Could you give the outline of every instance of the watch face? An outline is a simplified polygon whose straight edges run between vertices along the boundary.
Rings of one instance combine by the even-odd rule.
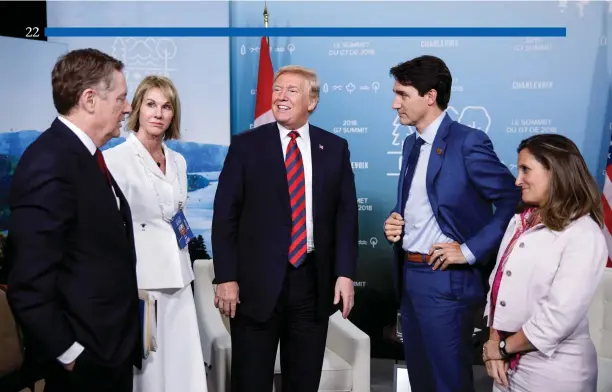
[[[500,348],[505,348],[506,342],[504,341],[500,341],[500,345],[499,343]]]

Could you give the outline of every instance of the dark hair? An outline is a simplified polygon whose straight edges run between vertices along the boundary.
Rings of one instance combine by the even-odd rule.
[[[540,216],[543,224],[550,229],[558,231],[562,230],[572,221],[588,214],[596,221],[599,226],[603,228],[603,211],[600,193],[596,181],[590,173],[584,160],[577,146],[567,137],[557,134],[539,134],[526,139],[521,142],[517,150],[518,154],[525,149],[545,168],[551,173],[550,185],[548,198],[540,208]],[[518,210],[523,210],[528,206],[522,201]]]
[[[96,49],[79,49],[70,52],[60,57],[56,63],[52,71],[52,90],[54,105],[59,114],[66,115],[76,106],[83,91],[89,88],[98,88],[102,85],[103,90],[111,89],[114,78],[114,71],[122,72],[124,66],[122,62]]]
[[[442,110],[446,110],[451,96],[452,77],[450,71],[442,59],[429,55],[424,55],[397,65],[391,68],[390,73],[399,83],[405,86],[413,86],[418,92],[420,96],[423,96],[432,89],[437,91],[436,102],[438,107]]]

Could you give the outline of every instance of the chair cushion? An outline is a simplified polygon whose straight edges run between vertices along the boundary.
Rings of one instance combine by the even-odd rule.
[[[612,360],[602,357],[598,357],[598,379],[597,392],[607,392],[612,390]]]
[[[319,391],[332,392],[348,392],[352,391],[352,369],[349,363],[348,363],[335,353],[327,348],[325,348],[324,360],[321,379],[319,387]],[[275,375],[281,375],[280,362],[280,350],[278,348],[275,365]]]

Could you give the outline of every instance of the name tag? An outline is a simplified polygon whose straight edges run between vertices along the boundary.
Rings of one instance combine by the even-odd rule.
[[[184,249],[188,244],[190,240],[194,238],[194,236],[192,232],[185,216],[182,210],[179,210],[171,220],[171,224],[175,233],[180,249]]]

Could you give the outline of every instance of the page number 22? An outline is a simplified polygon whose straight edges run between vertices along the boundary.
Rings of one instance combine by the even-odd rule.
[[[26,27],[26,33],[25,38],[38,38],[40,35],[39,27]]]

